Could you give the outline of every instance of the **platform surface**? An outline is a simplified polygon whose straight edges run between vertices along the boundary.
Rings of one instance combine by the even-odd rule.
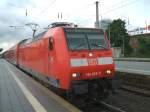
[[[23,72],[7,62],[6,60],[0,59],[0,112],[68,112],[73,111],[71,112],[76,112],[80,111],[72,105],[67,102],[56,95],[48,89],[43,86],[33,79]]]
[[[143,75],[150,76],[150,62],[142,62],[128,61],[115,61],[116,67],[116,71],[124,72],[128,73],[132,73],[140,75]]]

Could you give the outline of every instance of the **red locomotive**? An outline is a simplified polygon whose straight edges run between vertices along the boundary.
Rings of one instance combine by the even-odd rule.
[[[105,33],[101,29],[89,28],[85,28],[69,27],[69,24],[59,23],[54,23],[52,28],[50,28],[46,31],[39,34],[33,38],[25,40],[17,44],[14,50],[14,56],[8,56],[12,49],[4,53],[4,57],[6,58],[24,70],[30,73],[30,74],[46,83],[66,92],[67,94],[72,95],[76,95],[87,94],[93,97],[99,98],[100,97],[107,96],[109,91],[111,90],[111,84],[110,80],[114,77],[114,64],[112,52],[109,42]]]

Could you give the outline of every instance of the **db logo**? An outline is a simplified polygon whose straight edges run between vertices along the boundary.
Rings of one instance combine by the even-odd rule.
[[[88,59],[88,64],[91,65],[97,65],[98,63],[97,59],[95,58],[92,58]]]

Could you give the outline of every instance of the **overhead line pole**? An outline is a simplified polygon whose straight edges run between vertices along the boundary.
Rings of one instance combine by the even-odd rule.
[[[100,28],[99,21],[99,7],[98,6],[99,2],[97,0],[96,2],[96,21],[95,26],[96,28]]]

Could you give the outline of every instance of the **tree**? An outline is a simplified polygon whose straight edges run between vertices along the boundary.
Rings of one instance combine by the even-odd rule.
[[[129,54],[131,51],[131,49],[129,45],[129,40],[130,40],[129,36],[125,27],[125,21],[120,20],[122,19],[116,19],[118,20],[113,20],[113,21],[108,27],[107,31],[108,35],[110,32],[110,42],[113,47],[123,47],[124,45],[124,50],[125,54]]]
[[[150,38],[146,38],[142,37],[140,38],[138,38],[139,44],[140,42],[139,50],[138,50],[141,55],[146,56],[150,56]]]

